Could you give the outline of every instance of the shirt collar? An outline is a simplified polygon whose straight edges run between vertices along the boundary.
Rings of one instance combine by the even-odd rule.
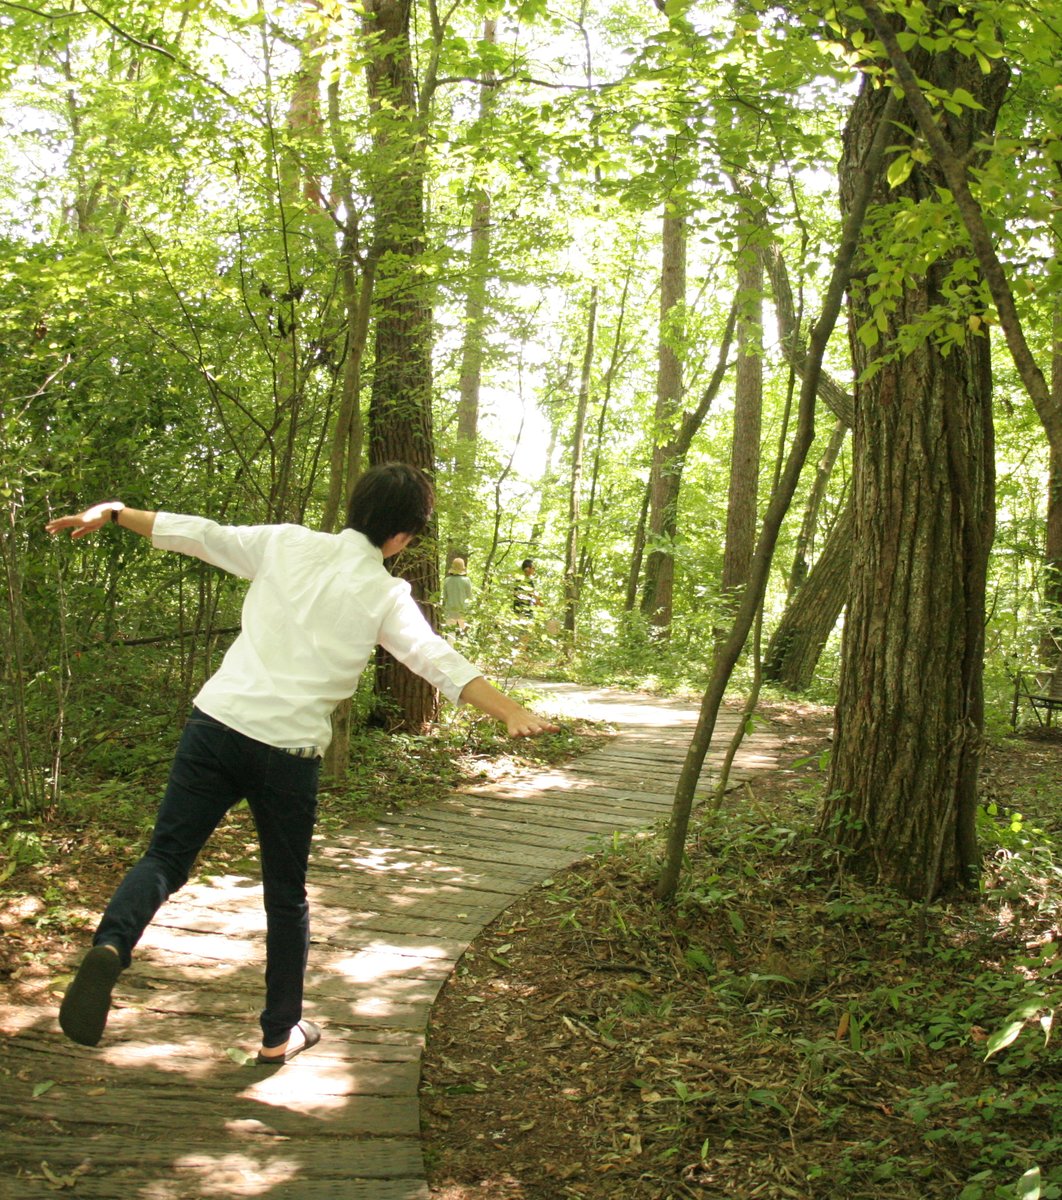
[[[383,564],[382,550],[371,542],[363,533],[348,527],[341,530],[338,536],[352,540],[358,547]]]

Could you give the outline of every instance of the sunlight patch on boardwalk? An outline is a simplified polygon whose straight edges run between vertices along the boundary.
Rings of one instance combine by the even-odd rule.
[[[99,1049],[73,1046],[57,1031],[55,1009],[0,1008],[9,1071],[0,1100],[0,1167],[12,1200],[34,1200],[53,1193],[41,1163],[57,1174],[79,1170],[75,1194],[103,1199],[176,1200],[254,1196],[269,1200],[428,1200],[420,1146],[419,1069],[425,1033],[436,994],[471,940],[520,896],[556,872],[608,845],[616,833],[647,828],[667,816],[697,713],[695,705],[605,689],[538,684],[543,711],[609,721],[619,736],[571,764],[473,784],[418,809],[315,836],[310,882],[312,943],[307,976],[306,1015],[323,1026],[322,1042],[279,1069],[242,1065],[254,1050],[262,988],[264,919],[258,880],[233,873],[198,877],[161,909],[116,988],[114,1009]],[[775,739],[763,729],[742,749],[736,778],[773,766]],[[736,720],[725,713],[711,756],[716,762]]]

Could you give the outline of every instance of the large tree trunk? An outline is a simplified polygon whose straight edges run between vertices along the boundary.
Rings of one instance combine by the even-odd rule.
[[[887,355],[902,328],[920,325],[934,306],[949,304],[943,286],[952,260],[938,259],[920,279],[875,308],[865,281],[850,289],[850,339],[857,384],[854,435],[853,495],[855,526],[852,586],[844,638],[835,745],[829,787],[819,826],[850,852],[850,861],[871,880],[922,900],[969,881],[976,862],[974,819],[983,710],[982,669],[986,569],[994,522],[993,440],[989,341],[962,325],[963,334],[945,355],[930,336],[893,361]],[[977,61],[947,54],[921,55],[912,63],[921,78],[948,90],[964,86],[985,107],[946,117],[952,145],[962,154],[992,130],[1004,90],[1000,70],[983,76]],[[876,126],[887,90],[865,87],[856,101],[845,134],[840,183],[844,205],[857,183],[869,134]],[[939,203],[940,169],[915,163],[907,182],[890,190],[883,171],[875,183],[884,237],[904,205]],[[870,352],[858,333],[877,320],[887,357],[868,377],[863,374],[881,351]],[[915,123],[910,112],[900,111],[896,136]]]
[[[424,252],[424,153],[421,123],[416,104],[409,32],[410,0],[375,0],[366,7],[365,25],[372,43],[366,69],[377,174],[372,184],[376,243],[381,252],[377,270],[375,357],[369,416],[370,462],[403,461],[434,473],[434,450],[431,405],[431,306],[418,267]],[[438,693],[426,682],[381,651],[377,665],[377,695],[392,706],[397,725],[418,731],[437,716]],[[403,552],[394,571],[411,582],[413,594],[430,619],[434,618],[428,600],[438,591],[437,554],[433,526],[415,550]],[[387,166],[401,161],[401,171]]]

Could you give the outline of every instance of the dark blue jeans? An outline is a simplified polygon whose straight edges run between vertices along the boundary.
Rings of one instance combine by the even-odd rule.
[[[308,857],[315,820],[320,759],[297,757],[245,736],[194,708],[182,734],[148,850],[122,881],[106,909],[94,938],[94,944],[108,943],[118,950],[123,966],[129,967],[132,951],[161,904],[185,883],[199,852],[228,809],[246,797],[257,827],[267,925],[266,952],[266,1002],[261,1018],[264,1046],[281,1045],[302,1015],[303,983],[309,944],[309,912],[305,888]]]

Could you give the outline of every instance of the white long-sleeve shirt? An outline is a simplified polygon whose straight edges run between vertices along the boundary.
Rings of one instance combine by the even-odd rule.
[[[242,630],[194,701],[200,710],[249,737],[283,749],[315,745],[323,752],[331,738],[331,713],[337,703],[351,695],[377,643],[456,703],[465,685],[482,673],[433,631],[411,595],[409,583],[388,573],[381,552],[364,535],[348,528],[335,536],[295,525],[223,526],[205,518],[158,512],[151,540],[156,547],[191,555],[251,581],[242,608]]]

